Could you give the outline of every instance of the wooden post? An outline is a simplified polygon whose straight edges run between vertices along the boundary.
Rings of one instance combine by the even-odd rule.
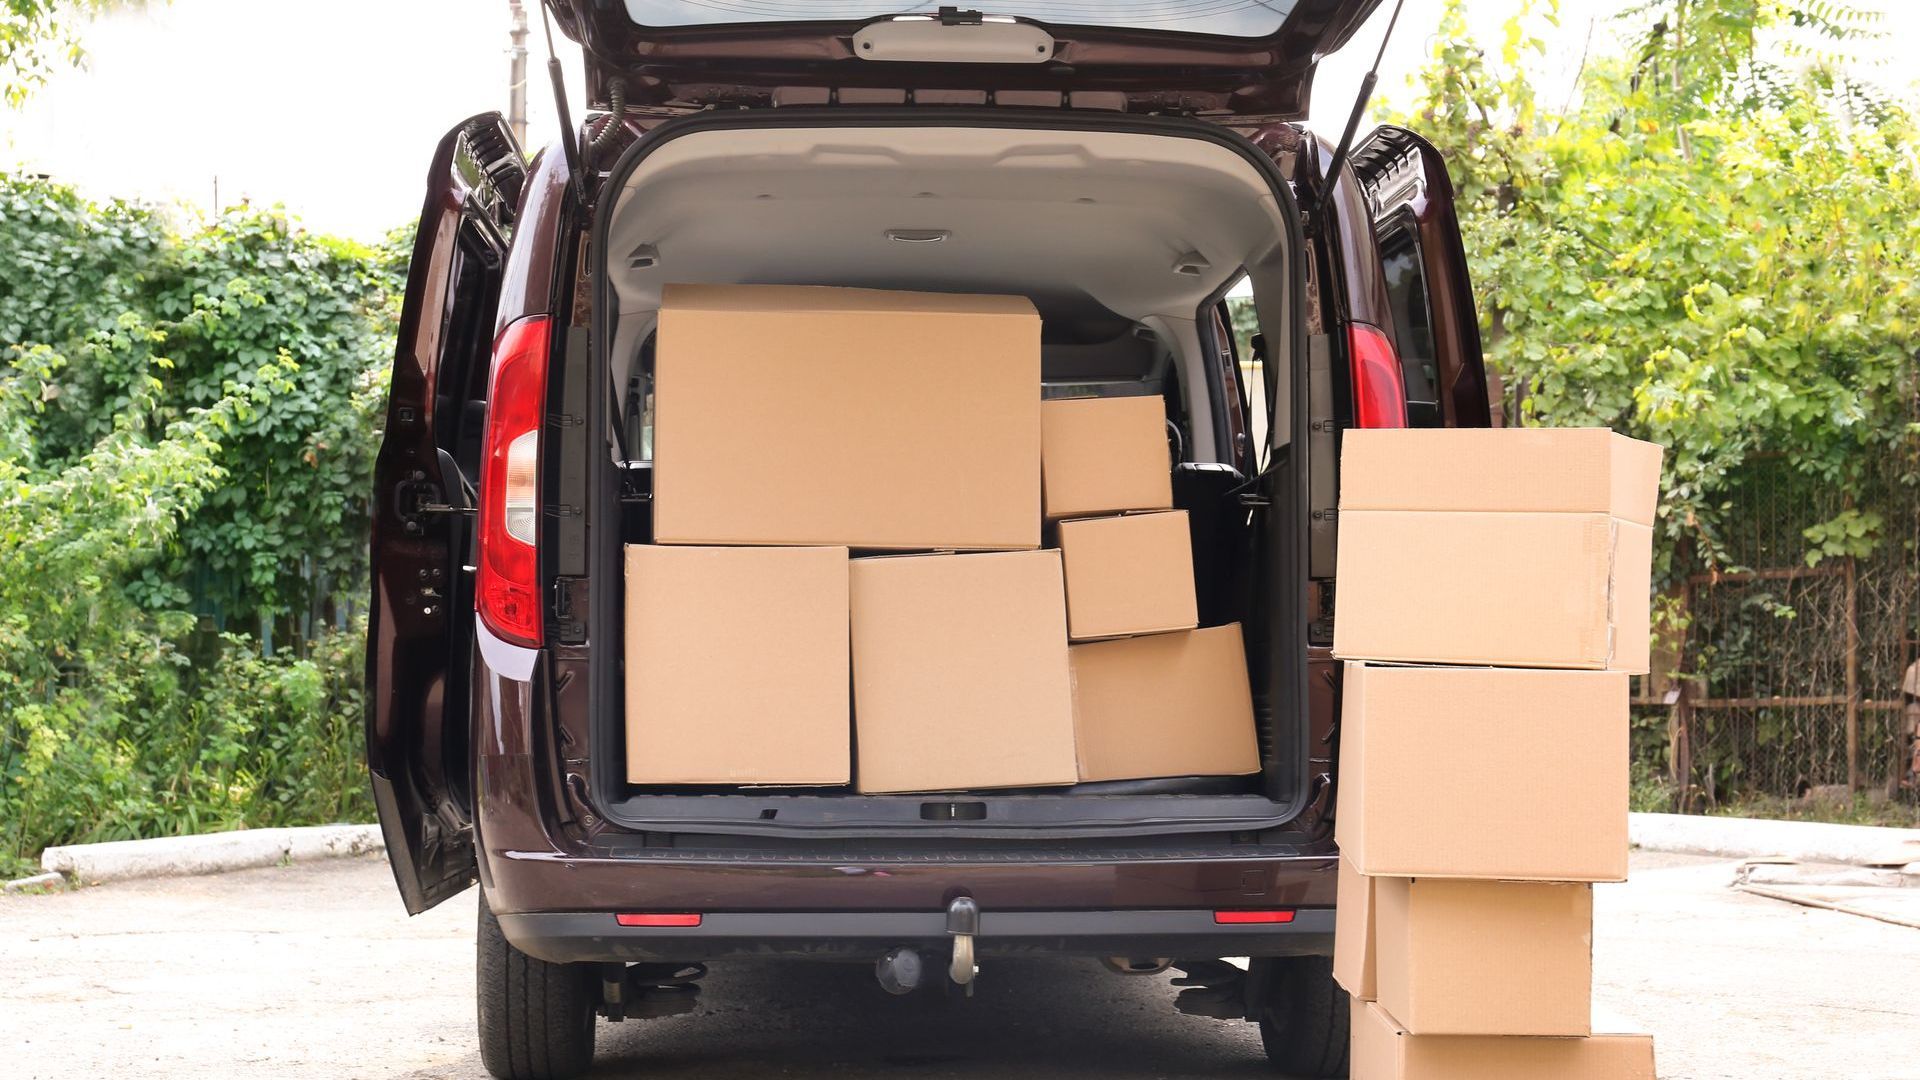
[[[1669,723],[1669,762],[1676,799],[1675,812],[1686,813],[1690,811],[1692,782],[1692,757],[1691,738],[1692,716],[1692,679],[1687,673],[1687,638],[1689,634],[1693,594],[1693,581],[1688,577],[1683,579],[1680,589],[1680,623],[1682,627],[1672,652],[1671,678],[1668,692],[1672,702]]]
[[[1848,785],[1850,792],[1859,792],[1863,786],[1860,771],[1860,727],[1859,638],[1856,565],[1853,556],[1845,559],[1844,574],[1845,690],[1845,713]]]

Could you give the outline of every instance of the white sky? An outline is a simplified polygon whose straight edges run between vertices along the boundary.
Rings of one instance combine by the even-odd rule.
[[[88,69],[60,73],[16,114],[0,107],[0,167],[21,166],[75,183],[94,196],[119,195],[209,209],[217,181],[220,205],[282,202],[312,228],[370,239],[417,217],[430,150],[447,129],[470,114],[507,107],[509,17],[506,0],[330,0],[324,5],[290,5],[281,0],[156,0],[149,9],[106,16],[85,29]],[[1313,98],[1315,124],[1337,130],[1379,42],[1389,1],[1343,51],[1323,62]],[[1441,9],[1441,0],[1408,0],[1382,68],[1380,95],[1403,97],[1406,76],[1422,64]],[[1541,70],[1563,72],[1561,86],[1542,85],[1543,100],[1564,94],[1593,17],[1616,10],[1624,0],[1562,0],[1562,27],[1550,37],[1552,55]],[[544,144],[554,130],[537,0],[526,0],[532,17],[528,89],[530,144]],[[1472,18],[1484,44],[1497,48],[1509,2],[1481,4]],[[1920,30],[1920,4],[1888,5],[1893,41]],[[581,87],[576,48],[556,34],[577,111]]]

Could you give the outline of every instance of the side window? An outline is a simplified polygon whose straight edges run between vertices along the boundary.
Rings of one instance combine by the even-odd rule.
[[[448,299],[440,321],[441,361],[436,371],[433,431],[439,448],[450,455],[460,474],[457,481],[470,497],[460,505],[472,505],[471,495],[478,479],[485,423],[492,336],[503,264],[497,250],[500,238],[484,235],[482,227],[469,220],[460,226],[450,269]],[[445,477],[452,484],[457,478]]]
[[[652,462],[655,418],[655,402],[654,389],[656,332],[649,332],[629,373],[625,392],[622,396],[622,429],[625,435],[623,449],[631,461]]]
[[[1226,303],[1244,399],[1247,407],[1248,425],[1257,469],[1263,464],[1268,452],[1268,417],[1266,377],[1266,342],[1261,330],[1250,289],[1243,280],[1242,285],[1226,296]]]
[[[1381,230],[1379,242],[1393,332],[1401,359],[1407,399],[1408,424],[1414,427],[1439,427],[1445,423],[1439,396],[1438,361],[1426,279],[1419,242],[1411,220],[1397,219]]]

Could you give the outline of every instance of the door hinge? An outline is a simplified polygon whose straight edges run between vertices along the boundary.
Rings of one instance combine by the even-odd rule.
[[[586,622],[588,614],[588,579],[576,577],[558,577],[554,583],[552,613],[556,628],[556,636],[562,644],[580,644],[586,640]]]
[[[394,505],[395,515],[401,520],[407,533],[411,535],[418,535],[424,532],[423,517],[429,516],[477,514],[477,508],[457,506],[445,502],[441,486],[423,471],[415,470],[395,486]]]

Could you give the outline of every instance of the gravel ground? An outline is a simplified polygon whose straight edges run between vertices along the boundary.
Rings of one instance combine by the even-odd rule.
[[[410,921],[402,913],[383,860],[364,858],[206,877],[118,884],[61,895],[0,897],[0,1044],[8,1077],[202,1076],[481,1078],[472,1029],[472,898],[463,897]],[[1082,961],[988,962],[973,1001],[883,995],[863,967],[751,964],[715,968],[696,1014],[601,1028],[599,1077],[1249,1077],[1266,1075],[1255,1028],[1175,1014],[1167,978],[1120,978]],[[1597,1007],[1656,1034],[1665,1080],[1920,1080],[1920,930],[1730,892],[1730,862],[1638,854],[1631,885],[1601,887],[1597,904]],[[1920,890],[1904,890],[1909,914],[1920,917]]]

